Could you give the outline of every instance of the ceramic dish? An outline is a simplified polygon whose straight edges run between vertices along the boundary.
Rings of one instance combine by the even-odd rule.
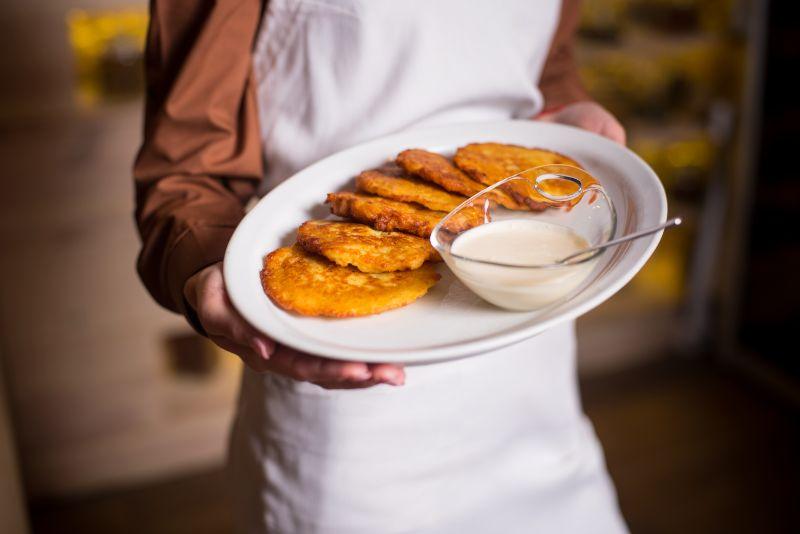
[[[506,121],[443,126],[403,132],[364,143],[330,156],[295,174],[261,199],[240,224],[229,243],[224,262],[224,277],[231,301],[249,323],[277,341],[303,351],[333,358],[374,362],[424,363],[464,357],[490,351],[529,338],[556,324],[574,319],[594,308],[615,294],[639,271],[657,246],[661,233],[616,247],[599,257],[582,290],[558,305],[530,312],[515,312],[501,309],[484,301],[458,281],[443,263],[437,267],[443,278],[422,298],[408,306],[377,315],[350,319],[329,319],[298,316],[280,309],[262,292],[259,275],[263,257],[272,250],[293,243],[297,227],[306,220],[329,217],[329,208],[323,204],[327,193],[352,188],[353,179],[360,171],[378,166],[405,148],[423,148],[450,156],[460,146],[474,142],[498,142],[550,149],[570,155],[602,183],[617,212],[616,236],[665,222],[667,211],[666,197],[662,185],[650,167],[631,151],[607,139],[576,128],[531,121]]]

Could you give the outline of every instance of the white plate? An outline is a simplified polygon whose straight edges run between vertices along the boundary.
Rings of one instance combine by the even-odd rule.
[[[408,306],[369,317],[345,319],[308,318],[288,313],[274,305],[262,290],[259,275],[263,256],[277,248],[294,243],[296,228],[307,219],[328,217],[329,209],[323,203],[327,193],[352,187],[352,179],[362,170],[377,166],[406,148],[422,148],[447,154],[468,143],[493,141],[552,149],[572,156],[601,181],[616,207],[618,218],[617,236],[666,221],[667,209],[665,192],[653,170],[632,152],[600,136],[571,127],[528,121],[504,121],[453,125],[409,131],[374,140],[334,154],[302,170],[270,192],[247,215],[233,234],[225,255],[224,276],[231,301],[248,322],[278,342],[309,353],[335,358],[375,362],[427,362],[462,357],[489,351],[529,338],[556,324],[576,318],[602,303],[625,285],[647,261],[660,240],[661,233],[612,249],[601,256],[587,288],[569,301],[555,308],[531,312],[513,312],[499,309],[480,299],[454,278],[443,263],[437,267],[443,278],[422,298]]]

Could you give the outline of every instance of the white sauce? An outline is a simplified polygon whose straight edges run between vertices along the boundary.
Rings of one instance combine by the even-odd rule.
[[[479,226],[459,235],[452,244],[451,253],[474,259],[517,265],[548,265],[589,246],[587,241],[570,229],[563,226],[532,220],[519,219],[495,222]]]
[[[594,266],[594,260],[575,265],[544,268],[535,266],[550,265],[564,257],[588,247],[587,241],[570,229],[559,225],[532,220],[518,219],[488,223],[464,232],[455,239],[451,248],[451,255],[445,255],[445,260],[458,277],[471,289],[486,300],[500,307],[516,310],[533,310],[551,304],[568,295],[584,281]],[[452,255],[478,260],[514,265],[515,267],[501,266],[475,262],[457,258]]]

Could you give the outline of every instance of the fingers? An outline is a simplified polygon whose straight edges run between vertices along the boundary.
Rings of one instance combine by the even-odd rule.
[[[606,121],[603,126],[600,134],[624,146],[626,145],[626,134],[625,130],[617,120],[610,116],[609,115],[610,120]]]
[[[323,358],[303,353],[290,348],[282,346],[271,358],[267,365],[269,370],[300,381],[307,381],[328,389],[349,389],[370,387],[379,384],[388,384],[398,386],[404,384],[404,373],[401,367],[388,364],[366,364],[362,362],[342,361]]]
[[[242,319],[229,303],[223,293],[207,292],[198,299],[199,306],[197,310],[198,318],[211,339],[225,339],[235,345],[246,347],[260,358],[266,361],[275,350],[275,342],[258,332]]]
[[[209,339],[217,345],[227,351],[239,356],[246,365],[253,370],[260,373],[266,372],[270,370],[268,359],[247,346],[235,343],[224,337],[218,336],[209,336]]]
[[[606,137],[624,146],[626,142],[626,133],[622,126],[612,114],[596,102],[576,102],[557,111],[540,115],[538,119],[543,121],[571,125]]]
[[[185,293],[188,302],[194,306],[198,319],[211,340],[221,347],[240,356],[247,365],[260,373],[268,369],[265,363],[276,349],[274,341],[255,330],[234,309],[227,296],[222,275],[221,264],[218,263],[207,268],[192,277],[186,284]]]
[[[381,382],[397,386],[403,385],[405,380],[404,366],[392,364],[370,364],[370,369],[374,378]]]
[[[373,375],[367,365],[367,364],[359,362],[349,362],[324,359],[320,371],[320,381],[328,382],[331,381],[367,381],[373,379]]]
[[[234,309],[226,294],[220,263],[205,269],[187,281],[185,292],[186,299],[195,309],[200,322],[212,341],[222,348],[239,356],[249,368],[257,372],[274,372],[299,381],[307,381],[329,389],[351,389],[371,387],[380,384],[399,386],[404,385],[405,375],[402,366],[387,364],[368,364],[361,362],[332,360],[303,353],[285,346],[277,347],[273,341],[250,326]]]

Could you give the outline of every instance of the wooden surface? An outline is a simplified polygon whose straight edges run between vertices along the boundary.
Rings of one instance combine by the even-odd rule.
[[[800,429],[797,412],[777,402],[769,394],[720,369],[701,362],[658,363],[611,377],[586,381],[583,385],[585,406],[605,447],[609,468],[618,488],[621,507],[633,533],[776,534],[800,532],[800,513],[796,505],[798,501]],[[200,474],[123,491],[64,501],[37,501],[33,507],[34,534],[73,533],[221,534],[231,532],[232,524],[223,471],[213,470]]]

